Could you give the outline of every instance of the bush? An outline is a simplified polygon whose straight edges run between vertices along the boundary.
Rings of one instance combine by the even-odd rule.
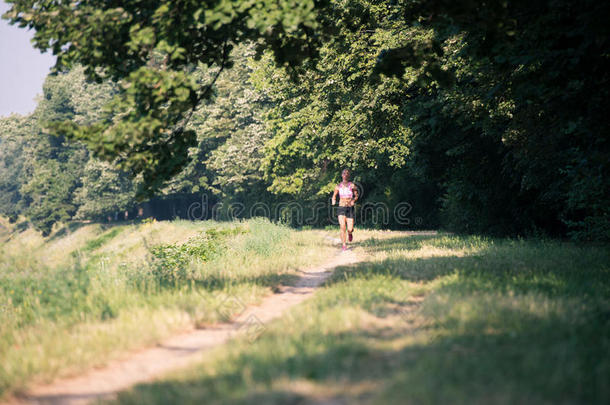
[[[195,278],[193,262],[205,262],[222,253],[227,238],[245,232],[240,226],[234,228],[219,230],[212,228],[201,234],[191,238],[182,244],[163,244],[154,246],[149,250],[152,257],[151,271],[153,276],[158,283],[163,286],[177,286]]]

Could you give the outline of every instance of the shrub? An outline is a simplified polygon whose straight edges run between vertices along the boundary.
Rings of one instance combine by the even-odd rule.
[[[182,244],[162,244],[151,247],[150,252],[152,259],[151,271],[153,276],[158,283],[163,286],[176,286],[195,278],[193,262],[205,262],[222,253],[227,238],[245,232],[240,226],[233,228],[219,230],[212,228],[201,234],[191,238]]]

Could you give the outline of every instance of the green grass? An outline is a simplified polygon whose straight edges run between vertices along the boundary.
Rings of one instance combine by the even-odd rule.
[[[167,336],[190,327],[226,319],[232,315],[217,309],[228,296],[236,297],[246,304],[256,303],[281,283],[288,283],[298,274],[296,270],[325,260],[334,250],[315,231],[297,232],[261,219],[239,222],[223,222],[157,221],[119,225],[88,224],[44,238],[31,229],[23,230],[4,228],[0,250],[0,397],[25,388],[28,384],[77,373],[92,366],[98,366],[130,349],[154,343]]]
[[[210,352],[200,364],[169,375],[157,382],[139,385],[119,396],[119,404],[158,404],[173,403],[196,404],[292,404],[329,403],[352,404],[487,403],[610,403],[610,249],[606,246],[575,245],[558,241],[493,239],[444,235],[432,236],[405,236],[398,233],[360,231],[357,235],[362,241],[357,249],[368,256],[366,262],[338,269],[330,280],[311,300],[293,309],[283,318],[267,325],[264,333],[251,343],[245,338],[235,340]]]
[[[91,251],[97,249],[116,236],[123,230],[123,227],[116,226],[111,228],[106,232],[103,233],[99,236],[93,239],[87,241],[85,245],[82,249],[84,251]]]

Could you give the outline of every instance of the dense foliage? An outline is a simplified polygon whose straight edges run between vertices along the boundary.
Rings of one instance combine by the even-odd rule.
[[[29,117],[7,117],[0,123],[0,184],[3,213],[14,217],[21,212],[46,229],[53,223],[74,218],[102,218],[110,212],[126,209],[145,195],[212,192],[225,203],[239,203],[251,208],[261,201],[276,206],[296,199],[312,211],[324,209],[342,167],[351,168],[364,192],[363,208],[384,204],[393,213],[400,207],[409,218],[392,217],[385,223],[364,214],[360,219],[376,226],[443,226],[451,230],[500,234],[567,234],[579,239],[610,240],[610,141],[605,109],[608,99],[609,60],[608,3],[588,0],[576,3],[565,0],[464,2],[396,0],[390,1],[353,0],[322,2],[259,2],[222,0],[204,4],[197,2],[48,2],[15,0],[6,18],[36,30],[35,43],[39,49],[51,49],[58,57],[57,74],[48,78],[38,110]],[[324,215],[313,222],[325,224],[329,217]]]
[[[276,96],[271,122],[274,126],[265,166],[273,190],[292,193],[329,191],[339,167],[349,166],[378,188],[388,185],[386,195],[404,192],[409,197],[423,184],[411,188],[413,175],[441,188],[441,223],[453,230],[501,234],[532,233],[570,234],[581,239],[608,239],[610,235],[610,153],[608,121],[605,116],[609,78],[608,27],[603,18],[610,14],[608,3],[556,1],[538,2],[356,2],[350,2],[359,30],[355,32],[348,26],[322,48],[320,70],[306,72],[298,89],[287,84],[270,62],[261,78],[262,87]],[[305,181],[292,181],[295,175]]]
[[[112,161],[118,158],[119,167],[144,177],[138,194],[143,197],[159,189],[165,181],[180,172],[188,160],[188,148],[196,145],[196,132],[185,128],[190,117],[197,107],[211,96],[211,87],[221,71],[233,64],[230,53],[235,44],[250,40],[260,40],[259,44],[274,51],[278,63],[294,66],[312,57],[321,32],[331,24],[321,24],[313,10],[321,1],[252,1],[234,2],[229,0],[215,1],[209,3],[189,0],[152,2],[140,1],[119,2],[115,1],[59,2],[12,0],[13,7],[5,14],[15,23],[36,30],[33,41],[40,50],[51,50],[58,57],[54,71],[63,71],[80,62],[84,67],[87,77],[100,82],[107,78],[120,82],[118,94],[105,105],[101,120],[85,125],[69,120],[58,121],[52,127],[54,131],[84,141],[99,158]],[[216,70],[210,82],[202,83],[192,73],[199,68]]]

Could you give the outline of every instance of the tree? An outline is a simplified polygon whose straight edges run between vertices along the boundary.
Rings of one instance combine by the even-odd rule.
[[[8,117],[0,119],[0,213],[6,216],[12,221],[17,220],[18,216],[23,213],[24,207],[20,188],[25,180],[24,160],[23,158],[29,142],[31,142],[31,134],[34,132],[35,122],[31,116],[22,116],[14,114]]]
[[[317,47],[324,35],[332,31],[333,25],[325,23],[327,16],[316,11],[328,5],[325,1],[310,0],[300,1],[265,2],[220,0],[206,3],[190,0],[150,2],[136,1],[122,3],[102,1],[74,2],[52,2],[28,0],[11,0],[12,7],[3,17],[20,26],[35,29],[33,44],[42,51],[51,50],[58,57],[54,71],[63,71],[78,62],[83,65],[88,78],[100,81],[108,78],[120,82],[119,94],[105,108],[102,121],[83,126],[68,119],[50,126],[56,133],[84,141],[97,157],[111,162],[118,157],[121,168],[144,177],[139,197],[156,191],[170,178],[178,173],[188,161],[188,149],[196,144],[196,133],[186,128],[188,121],[201,102],[211,97],[211,86],[222,70],[232,65],[231,51],[235,44],[248,40],[259,40],[260,47],[272,49],[278,64],[294,68],[316,58]],[[191,73],[199,66],[217,69],[211,82],[200,84]]]
[[[47,121],[75,119],[75,109],[71,99],[74,87],[78,85],[77,72],[56,76],[48,76],[43,85],[43,95],[32,117],[36,123],[28,137],[30,141],[23,157],[25,177],[20,189],[25,205],[24,213],[45,236],[51,232],[53,224],[71,219],[78,208],[74,200],[74,191],[80,186],[84,166],[88,159],[88,153],[84,145],[68,141],[65,137],[49,133],[42,127]]]
[[[403,184],[410,184],[413,175],[442,189],[443,224],[451,230],[515,235],[535,231],[593,239],[609,239],[610,154],[609,129],[603,108],[608,102],[608,28],[601,16],[608,15],[608,3],[589,1],[578,3],[561,0],[542,2],[454,2],[442,1],[341,2],[342,13],[358,15],[357,19],[336,21],[339,34],[321,48],[321,70],[304,72],[300,87],[284,85],[271,63],[261,67],[260,82],[277,104],[268,120],[274,133],[267,152],[265,171],[274,191],[294,194],[327,193],[332,181],[325,173],[336,173],[338,164],[355,168],[383,191],[385,179],[405,175]],[[396,181],[386,191],[395,195],[401,188]],[[356,23],[358,30],[351,29],[350,22]]]
[[[205,163],[210,172],[210,185],[226,199],[238,199],[242,201],[263,201],[271,195],[266,190],[267,184],[263,179],[261,168],[264,146],[269,137],[263,118],[271,103],[265,94],[256,90],[252,84],[250,78],[253,72],[252,61],[254,54],[253,44],[243,44],[236,49],[239,55],[233,68],[219,79],[215,98],[203,126],[197,130],[206,139],[214,138],[222,141],[216,148],[211,148]]]
[[[447,190],[444,203],[447,220],[452,229],[513,234],[535,229],[555,234],[569,233],[581,239],[610,239],[608,220],[610,216],[610,141],[607,135],[610,131],[603,107],[609,100],[609,27],[604,21],[610,10],[608,2],[552,0],[543,2],[503,1],[457,3],[445,1],[403,3],[404,21],[419,21],[422,26],[434,29],[437,40],[446,47],[441,62],[456,74],[457,82],[452,86],[421,89],[418,99],[425,102],[410,104],[408,111],[420,160]],[[403,46],[389,50],[390,60],[403,67],[413,64]],[[390,74],[402,74],[403,69],[381,69]]]
[[[90,219],[101,220],[114,213],[131,209],[135,204],[135,186],[129,177],[106,162],[91,158],[87,163],[84,169],[82,180],[82,186],[75,191],[74,196],[74,201],[78,208],[74,216],[77,219]]]
[[[342,4],[337,14],[350,16],[337,21],[338,35],[321,47],[318,69],[305,72],[300,76],[298,84],[291,83],[284,72],[274,66],[271,54],[266,55],[258,64],[252,78],[258,90],[268,95],[272,106],[265,118],[271,138],[267,143],[262,168],[270,190],[279,195],[295,197],[302,201],[326,202],[337,181],[342,168],[349,167],[363,187],[365,202],[386,204],[392,209],[401,203],[411,205],[413,211],[401,222],[415,226],[415,218],[419,217],[422,225],[430,227],[438,224],[434,214],[439,190],[412,163],[412,132],[404,114],[405,105],[412,101],[414,83],[424,81],[427,70],[423,68],[411,69],[404,79],[377,73],[379,56],[384,50],[406,41],[414,42],[422,49],[431,46],[433,31],[410,26],[400,19],[387,3],[349,1]],[[377,226],[400,225],[397,220],[385,225],[369,217],[368,224]],[[351,24],[358,26],[357,30],[352,29]]]

